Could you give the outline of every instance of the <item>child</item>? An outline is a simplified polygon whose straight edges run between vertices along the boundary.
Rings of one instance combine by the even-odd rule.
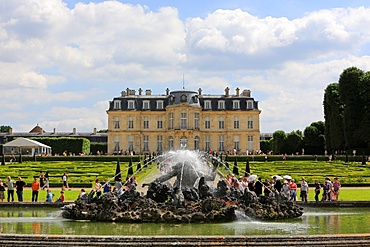
[[[65,198],[64,193],[64,191],[61,191],[60,193],[60,197],[55,201],[57,202],[64,202]]]
[[[53,195],[50,189],[47,189],[46,202],[52,202],[52,200],[54,196],[54,193]]]

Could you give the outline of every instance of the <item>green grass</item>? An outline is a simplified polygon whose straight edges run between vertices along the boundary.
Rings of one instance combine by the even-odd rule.
[[[316,179],[322,182],[327,175],[332,178],[337,177],[342,184],[355,184],[370,183],[370,164],[363,165],[359,162],[354,162],[346,164],[343,162],[310,161],[292,161],[286,160],[288,161],[255,162],[250,162],[251,173],[255,174],[264,179],[270,179],[274,175],[289,175],[297,181],[301,181],[302,177],[305,177],[309,183],[313,183],[315,179]],[[246,164],[244,163],[238,163],[239,171],[240,175],[244,175]],[[220,171],[224,174],[232,173],[233,167],[233,163],[231,163],[229,171],[223,167]]]

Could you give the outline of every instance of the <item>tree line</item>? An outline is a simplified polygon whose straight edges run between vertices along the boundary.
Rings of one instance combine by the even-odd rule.
[[[266,141],[261,141],[261,150],[265,153],[271,151],[276,154],[325,154],[352,153],[354,149],[360,154],[370,152],[370,71],[366,72],[356,67],[349,67],[340,74],[338,82],[331,83],[325,88],[323,103],[325,122],[320,121],[311,123],[311,125],[305,128],[303,133],[299,130],[286,133],[282,130],[278,130],[273,133],[273,139]]]

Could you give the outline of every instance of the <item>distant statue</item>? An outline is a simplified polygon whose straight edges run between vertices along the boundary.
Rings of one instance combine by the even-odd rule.
[[[178,163],[172,167],[172,171],[168,172],[168,173],[163,175],[156,179],[156,182],[158,182],[162,183],[176,176],[176,180],[173,186],[173,187],[177,187],[183,191],[186,189],[191,189],[196,188],[199,186],[195,183],[199,181],[202,176],[207,181],[213,181],[215,178],[216,174],[213,170],[210,174],[205,174],[202,172],[196,169],[193,165],[188,162],[180,162]]]

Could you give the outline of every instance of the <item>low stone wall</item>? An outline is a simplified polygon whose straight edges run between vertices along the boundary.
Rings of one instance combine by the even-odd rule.
[[[50,235],[22,235],[0,234],[0,246],[38,246],[36,247],[49,246],[127,246],[133,247],[138,246],[142,247],[147,246],[347,246],[370,246],[370,234],[348,235],[322,235],[300,236],[72,236]]]

